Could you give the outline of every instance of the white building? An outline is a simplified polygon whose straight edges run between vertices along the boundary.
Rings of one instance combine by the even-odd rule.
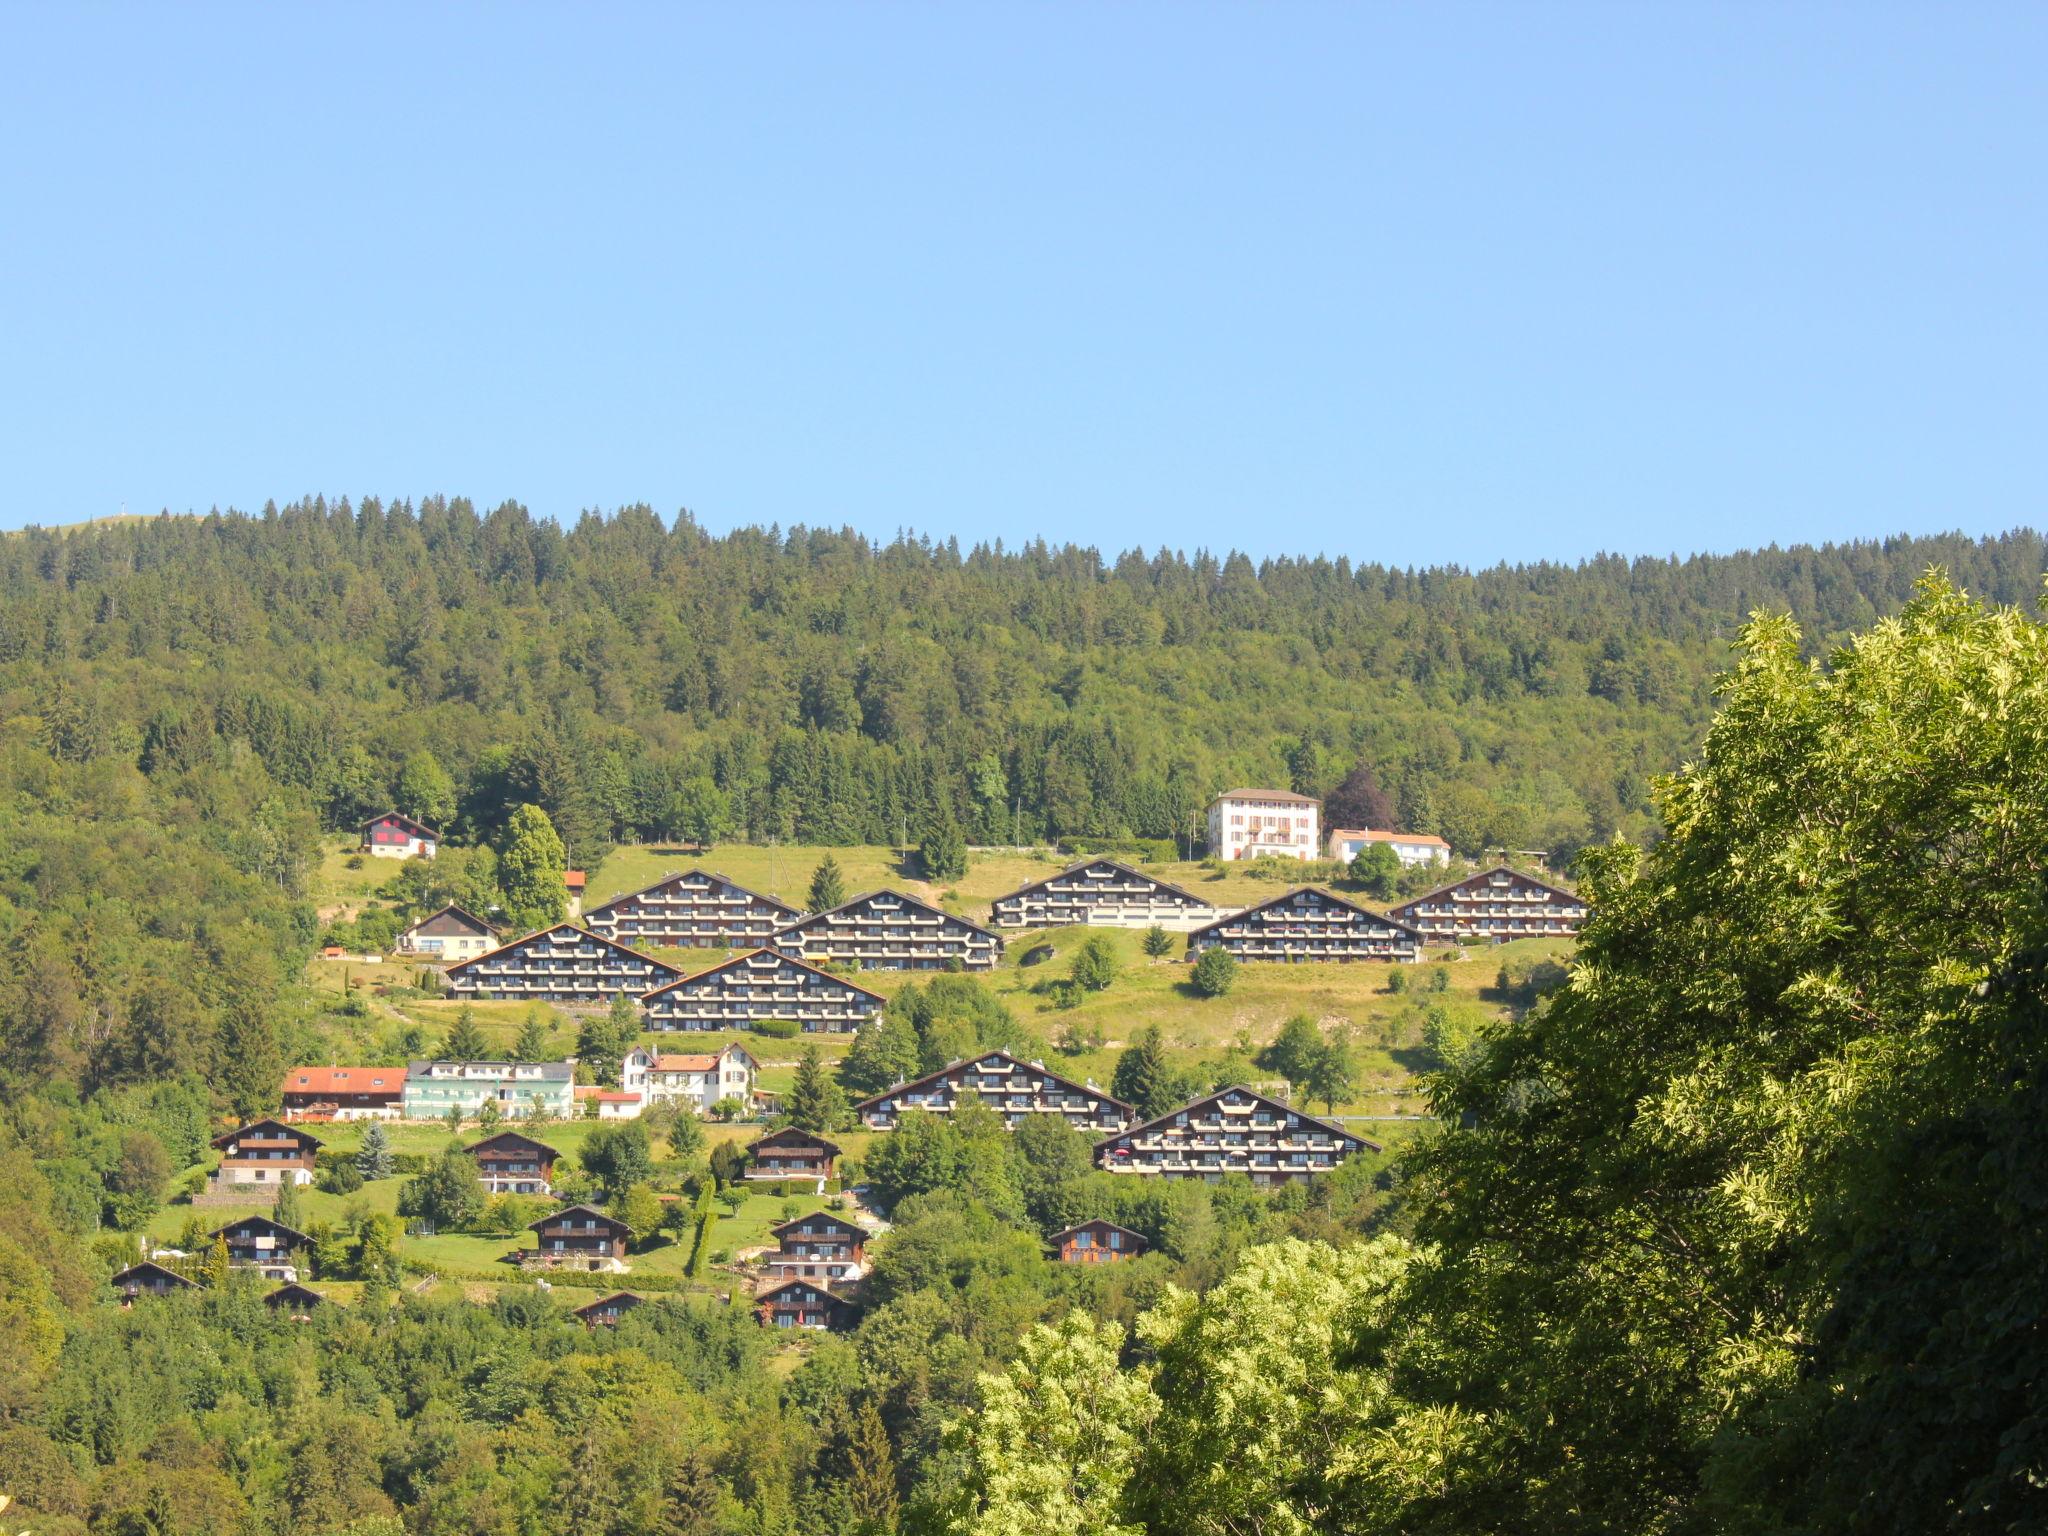
[[[1440,837],[1434,835],[1375,830],[1333,829],[1329,835],[1329,858],[1348,863],[1365,847],[1373,843],[1382,843],[1392,848],[1403,867],[1448,864],[1450,857],[1450,846]]]
[[[625,1057],[622,1069],[622,1091],[639,1095],[644,1103],[671,1099],[706,1114],[721,1100],[731,1098],[750,1105],[758,1063],[741,1045],[731,1044],[714,1054],[657,1054],[639,1046]]]
[[[574,1114],[572,1062],[520,1063],[505,1061],[419,1060],[409,1063],[402,1098],[402,1115],[407,1120],[444,1119],[454,1110],[463,1119],[476,1119],[486,1102],[494,1103],[503,1120],[530,1118],[536,1108],[549,1119],[566,1120]]]
[[[1226,862],[1273,855],[1311,862],[1319,856],[1322,844],[1319,828],[1319,801],[1284,790],[1249,788],[1231,790],[1216,797],[1208,807],[1208,852]]]

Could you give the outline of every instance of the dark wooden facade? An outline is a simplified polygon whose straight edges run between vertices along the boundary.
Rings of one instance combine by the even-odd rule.
[[[997,929],[1086,925],[1095,926],[1189,928],[1215,920],[1219,909],[1199,896],[1114,859],[1098,858],[1081,862],[997,899],[991,909],[991,926]]]
[[[828,1212],[816,1212],[781,1224],[770,1231],[779,1246],[764,1260],[771,1275],[777,1279],[800,1279],[829,1284],[843,1283],[858,1277],[864,1267],[865,1245],[868,1234],[864,1228]]]
[[[1105,1219],[1096,1218],[1052,1234],[1047,1240],[1061,1263],[1094,1264],[1117,1262],[1138,1256],[1147,1250],[1149,1244],[1143,1235]]]
[[[791,1280],[771,1287],[755,1298],[756,1317],[766,1326],[785,1329],[843,1329],[851,1323],[852,1309],[845,1299],[835,1296],[823,1286],[807,1280]]]
[[[210,1233],[209,1238],[224,1241],[231,1265],[260,1268],[267,1276],[288,1281],[296,1278],[295,1252],[309,1248],[311,1241],[307,1236],[268,1217],[258,1215],[237,1219]]]
[[[592,931],[626,944],[689,949],[766,946],[777,930],[800,918],[802,911],[772,897],[746,889],[721,874],[694,869],[586,911],[582,923]]]
[[[942,970],[956,965],[965,970],[993,969],[1003,951],[1003,940],[992,931],[903,893],[885,890],[862,895],[836,909],[800,919],[776,933],[772,947],[810,964],[856,964],[869,969]]]
[[[1158,1119],[1112,1136],[1096,1146],[1096,1165],[1112,1173],[1217,1181],[1229,1173],[1246,1174],[1257,1186],[1304,1182],[1361,1150],[1380,1150],[1377,1144],[1241,1086],[1212,1093]]]
[[[1024,1117],[1033,1114],[1059,1114],[1085,1133],[1104,1134],[1125,1128],[1134,1119],[1131,1107],[1089,1084],[1085,1086],[1051,1072],[1039,1063],[1023,1061],[999,1050],[961,1061],[860,1102],[854,1109],[867,1127],[888,1130],[907,1109],[950,1114],[961,1093],[975,1093],[1012,1128]]]
[[[304,1320],[316,1307],[330,1304],[327,1298],[302,1284],[287,1282],[263,1297],[265,1305],[275,1310],[285,1310],[293,1319]]]
[[[1414,927],[1430,942],[1481,939],[1499,942],[1531,936],[1562,937],[1575,936],[1587,915],[1587,906],[1578,896],[1502,865],[1430,892],[1393,909],[1393,916]]]
[[[626,1312],[644,1304],[645,1298],[631,1292],[621,1291],[607,1296],[574,1310],[573,1314],[587,1329],[616,1326]]]
[[[533,1138],[514,1132],[500,1132],[466,1149],[476,1162],[480,1180],[490,1194],[551,1195],[552,1168],[560,1155],[555,1148]]]
[[[197,1289],[194,1282],[153,1261],[144,1261],[121,1270],[110,1278],[110,1283],[125,1307],[140,1295],[160,1296],[181,1290]]]
[[[837,1158],[842,1152],[837,1144],[818,1134],[787,1126],[760,1137],[748,1147],[747,1179],[829,1180],[835,1176]]]
[[[746,1030],[761,1020],[785,1020],[799,1024],[805,1032],[852,1033],[877,1014],[884,1001],[880,994],[772,949],[759,949],[651,991],[640,999],[647,1027],[654,1030]]]
[[[273,1201],[284,1184],[309,1185],[313,1180],[320,1139],[302,1128],[276,1119],[264,1118],[213,1139],[211,1145],[222,1153],[220,1165],[209,1174],[205,1199],[213,1203]]]
[[[622,1268],[631,1232],[626,1224],[591,1206],[575,1205],[553,1213],[528,1225],[536,1235],[535,1245],[521,1256],[524,1263],[541,1267],[562,1267],[597,1270]]]
[[[1421,958],[1421,937],[1413,928],[1320,889],[1302,886],[1200,928],[1189,934],[1188,953],[1190,960],[1211,947],[1221,947],[1243,962],[1347,962],[1364,960],[1406,962]]]
[[[448,991],[457,998],[524,999],[573,1003],[605,1003],[622,993],[635,998],[683,977],[679,969],[567,922],[527,936],[446,970]]]

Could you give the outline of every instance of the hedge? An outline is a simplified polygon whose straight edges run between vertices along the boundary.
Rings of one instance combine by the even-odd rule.
[[[1180,857],[1177,845],[1172,838],[1120,838],[1076,836],[1061,838],[1056,846],[1063,853],[1085,856],[1110,855],[1159,863],[1176,861]]]
[[[777,1019],[764,1019],[751,1022],[751,1028],[754,1033],[778,1039],[793,1039],[802,1032],[801,1025],[797,1021]]]

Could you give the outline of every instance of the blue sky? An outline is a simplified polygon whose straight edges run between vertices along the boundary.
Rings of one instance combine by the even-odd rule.
[[[2048,443],[2048,215],[2040,159],[2048,138],[2048,7],[1823,5],[1120,5],[9,7],[0,29],[0,526],[325,494],[515,498],[546,516],[640,500],[712,526],[798,522],[959,535],[1479,564],[2041,523]]]

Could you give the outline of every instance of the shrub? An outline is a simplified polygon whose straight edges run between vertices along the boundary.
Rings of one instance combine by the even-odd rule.
[[[355,1193],[363,1187],[364,1178],[352,1160],[343,1159],[319,1168],[318,1187],[329,1194],[346,1195]]]
[[[1197,992],[1206,997],[1217,998],[1227,995],[1236,980],[1237,962],[1229,952],[1219,947],[1212,947],[1202,952],[1193,969],[1191,980]]]
[[[754,1033],[778,1039],[787,1039],[794,1038],[802,1032],[801,1026],[797,1021],[778,1019],[765,1019],[752,1021],[751,1028]]]

